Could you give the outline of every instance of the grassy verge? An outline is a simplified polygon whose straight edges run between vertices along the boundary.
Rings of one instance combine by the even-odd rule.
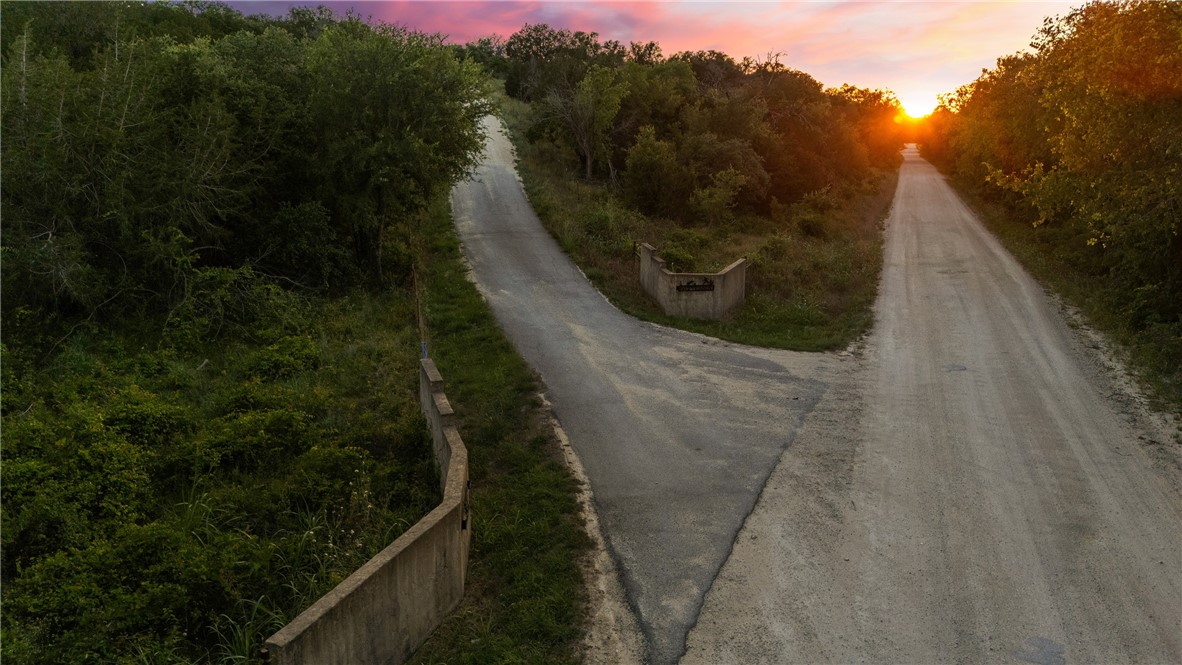
[[[419,663],[577,663],[577,648],[586,612],[579,562],[589,548],[575,496],[577,484],[561,461],[550,432],[541,420],[536,379],[502,333],[485,301],[469,281],[446,204],[437,206],[429,222],[425,283],[430,352],[444,376],[447,394],[460,419],[460,430],[470,452],[472,489],[473,538],[467,591],[462,605],[414,656]]]
[[[950,177],[950,182],[1009,251],[1038,279],[1083,313],[1090,324],[1118,344],[1117,351],[1126,365],[1147,387],[1155,408],[1182,416],[1182,322],[1155,325],[1147,328],[1132,326],[1126,314],[1127,294],[1114,290],[1104,275],[1081,269],[1080,262],[1088,238],[1068,228],[1049,226],[1038,227],[1015,217],[1016,213],[1000,204],[986,200],[970,188]]]
[[[6,662],[244,662],[254,657],[263,640],[393,540],[440,500],[425,424],[417,406],[417,336],[410,292],[360,293],[331,301],[301,302],[280,291],[237,284],[269,314],[255,319],[220,320],[234,331],[208,343],[159,331],[160,320],[147,319],[118,329],[82,327],[50,353],[20,321],[5,321],[3,425],[4,658]]]
[[[262,641],[415,523],[440,500],[428,438],[417,400],[418,333],[413,292],[402,288],[309,302],[239,280],[229,292],[257,299],[259,318],[222,319],[227,332],[213,342],[196,342],[191,328],[207,328],[207,316],[161,336],[159,322],[143,321],[122,330],[83,326],[46,356],[54,341],[14,318],[5,321],[3,355],[3,642],[5,662],[246,662],[253,659]],[[424,221],[426,314],[432,354],[443,373],[471,455],[473,546],[467,599],[417,656],[423,662],[575,662],[584,614],[579,561],[588,546],[574,496],[576,487],[540,420],[535,379],[504,337],[465,272],[445,201]]]
[[[518,153],[518,168],[531,203],[543,223],[601,292],[623,311],[643,319],[745,344],[810,351],[840,349],[870,330],[881,262],[881,226],[893,196],[898,171],[878,173],[864,182],[836,191],[819,192],[792,206],[780,206],[769,216],[739,216],[730,224],[684,228],[670,220],[646,216],[625,206],[608,186],[579,178],[578,168],[545,140],[530,144],[525,138],[530,122],[528,105],[505,97],[500,105]],[[727,320],[709,322],[666,317],[641,289],[633,246],[639,242],[650,242],[677,271],[715,271],[744,255],[750,261],[746,304]]]

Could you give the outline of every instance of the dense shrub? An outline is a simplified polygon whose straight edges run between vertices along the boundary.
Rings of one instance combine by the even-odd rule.
[[[437,478],[415,387],[418,345],[412,290],[400,287],[413,269],[422,214],[475,162],[483,137],[478,121],[488,110],[482,73],[431,36],[299,8],[284,19],[249,18],[211,3],[3,3],[0,7],[2,160],[0,210],[3,269],[3,444],[0,471],[3,660],[15,663],[144,662],[244,662],[254,657],[261,640],[376,553],[438,502]]]
[[[1092,2],[1048,22],[1035,36],[1032,51],[999,58],[995,67],[949,96],[927,124],[921,150],[987,203],[1003,206],[1008,225],[1035,226],[1020,236],[1031,239],[1038,255],[1078,277],[1080,295],[1087,308],[1152,359],[1153,373],[1164,379],[1175,395],[1182,394],[1182,251],[1182,21],[1182,5],[1156,0]]]
[[[439,499],[425,424],[415,405],[415,345],[407,295],[368,310],[305,305],[303,334],[280,337],[271,343],[236,341],[185,352],[168,346],[137,350],[136,335],[106,333],[104,340],[75,338],[44,371],[10,367],[20,379],[5,383],[2,491],[5,659],[15,662],[118,661],[144,651],[167,651],[182,659],[209,660],[244,638],[248,653],[266,634],[244,622],[261,617],[288,619],[420,517]],[[322,319],[349,329],[316,330]],[[355,376],[360,382],[341,382],[339,375]]]
[[[158,312],[187,304],[196,282],[209,281],[214,271],[246,271],[290,285],[343,289],[363,280],[400,280],[410,273],[407,223],[471,166],[484,139],[477,121],[488,112],[482,77],[474,63],[459,60],[434,37],[386,26],[372,27],[355,18],[336,21],[295,12],[289,20],[244,19],[221,7],[59,3],[15,3],[3,9],[3,189],[5,314],[19,307],[71,314]]]
[[[745,58],[741,63],[718,51],[683,52],[664,59],[656,43],[623,45],[612,41],[600,42],[597,34],[557,30],[544,25],[527,25],[508,39],[502,56],[477,48],[483,59],[502,57],[508,94],[532,104],[532,126],[525,130],[533,143],[552,143],[580,160],[584,179],[602,178],[620,190],[626,203],[642,213],[673,219],[683,224],[732,225],[744,215],[767,215],[775,204],[789,205],[816,191],[875,179],[875,169],[892,169],[898,164],[905,127],[899,123],[901,108],[891,92],[846,86],[828,90],[807,74],[788,68],[774,58],[761,62]]]

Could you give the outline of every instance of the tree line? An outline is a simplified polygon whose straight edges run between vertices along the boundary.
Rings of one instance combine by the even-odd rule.
[[[327,10],[294,9],[286,18],[246,17],[224,6],[207,3],[4,3],[2,48],[4,310],[33,310],[46,317],[178,315],[213,308],[225,313],[250,306],[248,295],[260,282],[322,290],[404,278],[410,271],[410,220],[471,167],[483,140],[477,120],[490,111],[481,70],[442,46],[441,38],[390,26],[372,26],[353,16],[338,20]]]
[[[1176,335],[1182,323],[1182,3],[1153,1],[1093,2],[1046,22],[1034,37],[1030,51],[999,58],[995,67],[947,97],[928,122],[920,145],[924,155],[986,198],[1006,206],[1015,222],[1033,225],[1055,240],[1051,252],[1100,286],[1096,297],[1109,303],[1131,330],[1159,330],[1165,338],[1173,337],[1173,372],[1182,365],[1182,347]]]
[[[718,51],[684,51],[666,57],[657,42],[600,41],[598,33],[566,30],[538,24],[525,26],[507,39],[487,38],[466,44],[461,51],[503,78],[508,95],[531,103],[536,120],[530,133],[533,140],[550,139],[562,147],[585,179],[601,180],[617,188],[626,201],[640,211],[690,223],[725,223],[739,213],[768,215],[813,193],[866,177],[873,167],[890,168],[896,165],[905,127],[898,122],[902,109],[891,92],[847,86],[829,90],[806,73],[784,66],[774,54],[763,60],[734,58]]]
[[[432,36],[317,10],[295,9],[283,18],[249,17],[212,3],[0,3],[0,180],[3,426],[2,497],[3,659],[16,663],[143,662],[249,662],[263,640],[437,504],[437,481],[414,386],[419,333],[409,279],[429,221],[453,183],[473,166],[484,139],[478,121],[489,111],[486,74]]]

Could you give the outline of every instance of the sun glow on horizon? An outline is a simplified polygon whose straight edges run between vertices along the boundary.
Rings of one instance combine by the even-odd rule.
[[[911,118],[916,119],[921,119],[931,114],[937,106],[938,102],[935,94],[920,93],[898,94],[899,100],[905,114]]]

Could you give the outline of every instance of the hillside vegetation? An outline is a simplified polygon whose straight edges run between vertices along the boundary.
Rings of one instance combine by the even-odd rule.
[[[417,403],[418,342],[425,337],[446,377],[471,452],[474,520],[471,587],[464,609],[427,653],[469,662],[503,661],[524,654],[547,663],[568,660],[581,623],[578,557],[585,545],[569,475],[553,458],[535,412],[533,377],[502,336],[464,274],[444,197],[473,164],[483,141],[477,120],[489,111],[486,76],[435,37],[298,8],[281,20],[247,16],[207,3],[3,3],[2,14],[3,415],[2,486],[3,660],[14,663],[147,662],[245,662],[255,658],[262,641],[425,514],[439,499],[429,440]]]
[[[799,349],[839,349],[868,329],[881,261],[879,224],[889,207],[904,131],[899,104],[891,93],[848,86],[828,90],[811,77],[777,61],[736,60],[718,51],[681,52],[665,58],[658,43],[601,42],[595,33],[573,32],[529,24],[504,41],[490,38],[465,45],[464,52],[504,79],[508,99],[502,107],[518,144],[519,166],[532,204],[555,237],[606,295],[632,314],[738,341]],[[638,242],[654,243],[675,271],[717,270],[741,256],[749,257],[748,303],[728,321],[717,323],[675,321],[664,316],[640,291],[633,245]]]
[[[1101,326],[1129,346],[1133,360],[1175,410],[1182,414],[1182,3],[1144,2],[1091,3],[1046,23],[1033,40],[1032,51],[1000,58],[996,67],[948,97],[930,119],[921,146],[924,155],[945,170],[980,204],[993,228],[1037,274],[1054,285]]]

